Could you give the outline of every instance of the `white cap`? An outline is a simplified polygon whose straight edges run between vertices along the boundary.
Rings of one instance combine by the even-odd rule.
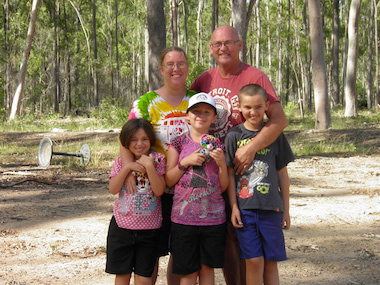
[[[215,111],[215,113],[217,113],[215,101],[213,97],[206,93],[202,92],[194,95],[189,99],[189,103],[188,105],[187,112],[196,105],[202,103],[212,106]]]

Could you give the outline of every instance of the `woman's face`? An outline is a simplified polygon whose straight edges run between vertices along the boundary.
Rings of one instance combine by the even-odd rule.
[[[166,85],[168,84],[178,86],[185,86],[185,82],[188,75],[189,69],[188,64],[186,58],[182,52],[176,51],[169,51],[165,56],[162,64],[160,68],[161,73],[164,79],[164,84]]]

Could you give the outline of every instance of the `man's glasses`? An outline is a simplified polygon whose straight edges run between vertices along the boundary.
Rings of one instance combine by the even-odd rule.
[[[215,48],[221,48],[224,43],[224,46],[228,47],[232,47],[235,43],[239,42],[239,40],[234,41],[232,40],[228,41],[222,42],[211,43],[212,47]]]
[[[162,65],[163,66],[170,70],[174,69],[176,65],[178,67],[176,68],[183,69],[187,67],[187,63],[183,62],[180,63],[170,63]]]

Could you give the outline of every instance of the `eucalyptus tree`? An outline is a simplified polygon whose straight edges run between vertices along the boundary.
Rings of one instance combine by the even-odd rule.
[[[350,8],[348,30],[348,43],[347,66],[345,86],[345,96],[346,100],[345,113],[345,117],[357,117],[357,82],[356,84],[357,76],[357,71],[358,49],[358,29],[360,13],[361,0],[352,0]]]
[[[333,59],[332,68],[332,97],[331,95],[333,107],[334,106],[336,106],[339,102],[340,87],[339,82],[339,25],[339,0],[333,0],[333,18],[332,41],[332,61]]]
[[[38,7],[39,0],[33,0],[31,8],[31,15],[28,30],[26,44],[18,77],[18,83],[16,91],[13,99],[12,106],[9,119],[12,120],[15,118],[16,114],[20,115],[20,108],[23,96],[24,89],[25,85],[25,81],[27,70],[27,66],[31,48],[34,34],[37,15]]]
[[[248,26],[252,15],[252,11],[255,4],[257,0],[232,0],[232,11],[231,16],[233,25],[236,29],[239,35],[239,37],[243,42],[243,46],[242,51],[240,55],[243,62],[247,62],[247,46],[246,44],[247,40],[247,36]],[[257,28],[260,29],[260,27]]]
[[[149,57],[145,60],[149,60],[149,86],[150,90],[158,89],[161,85],[161,79],[159,71],[159,58],[162,51],[166,46],[166,23],[164,11],[164,0],[147,0],[147,23],[149,35],[149,43],[147,48],[149,49]]]
[[[368,48],[368,61],[367,74],[365,83],[365,87],[367,96],[367,105],[368,109],[372,109],[372,92],[373,80],[372,76],[373,62],[373,55],[374,23],[374,6],[377,4],[373,1],[371,0],[369,1],[370,11],[369,19],[368,40],[369,41]]]
[[[320,6],[320,0],[308,0],[308,8],[310,23],[310,33],[312,52],[312,60],[313,82],[314,88],[316,120],[315,125],[316,129],[325,130],[330,126],[331,122],[330,111],[328,101],[326,65],[325,60],[323,36]]]

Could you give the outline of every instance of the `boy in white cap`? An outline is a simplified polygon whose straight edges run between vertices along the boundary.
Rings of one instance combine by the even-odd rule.
[[[207,135],[210,127],[217,120],[217,111],[214,98],[206,93],[197,93],[190,98],[187,113],[187,119],[191,126],[190,133],[177,137],[172,140],[167,153],[166,182],[169,187],[175,185],[171,221],[171,251],[173,259],[173,273],[181,276],[181,284],[196,284],[198,275],[202,284],[214,284],[214,268],[222,268],[224,264],[224,257],[226,226],[225,207],[222,192],[226,190],[229,184],[229,180],[223,147],[219,142],[219,140]],[[206,136],[209,144],[218,145],[208,153],[210,158],[200,151],[202,149],[201,142]]]

